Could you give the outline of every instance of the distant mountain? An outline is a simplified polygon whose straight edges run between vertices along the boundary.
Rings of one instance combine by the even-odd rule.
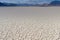
[[[38,6],[42,7],[53,6],[60,6],[60,1],[52,1],[52,2],[48,4],[49,3],[37,4],[38,3],[34,4],[24,3],[22,4],[23,3],[20,4],[12,3],[8,3],[2,2],[4,3],[0,2],[0,6]]]
[[[4,3],[0,2],[0,6],[17,6],[19,4],[9,3]]]
[[[47,3],[41,4],[30,4],[24,3],[26,4],[20,4],[8,3],[4,3],[0,2],[0,6],[38,6],[43,7],[44,6],[48,6],[48,4]]]
[[[9,3],[4,3],[0,2],[0,6],[37,6],[41,4],[29,4],[27,3],[21,4]]]
[[[53,1],[48,5],[55,6],[60,6],[60,1]]]
[[[4,3],[0,2],[0,6],[38,6],[38,4],[29,4],[27,3],[21,4],[9,3]]]

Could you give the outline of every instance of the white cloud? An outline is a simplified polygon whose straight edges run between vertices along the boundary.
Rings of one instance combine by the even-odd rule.
[[[17,3],[34,3],[32,4],[41,3],[46,3],[44,2],[49,3],[50,1],[54,1],[52,0],[0,0],[2,2],[6,2]]]

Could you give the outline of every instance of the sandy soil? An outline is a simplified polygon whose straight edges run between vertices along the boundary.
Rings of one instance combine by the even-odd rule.
[[[60,40],[60,7],[1,7],[0,10],[0,40]]]

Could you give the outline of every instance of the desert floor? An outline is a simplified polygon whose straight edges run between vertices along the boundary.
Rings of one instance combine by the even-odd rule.
[[[0,7],[0,40],[60,40],[60,7]]]

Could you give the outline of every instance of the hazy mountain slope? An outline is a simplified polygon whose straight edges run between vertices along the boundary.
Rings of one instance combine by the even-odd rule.
[[[4,3],[0,2],[0,6],[17,6],[19,4],[9,3]]]
[[[60,6],[60,1],[53,1],[48,5],[59,6]]]
[[[22,0],[18,1],[15,3],[4,2],[0,2],[0,6],[60,6],[60,1],[58,0],[53,0],[55,1],[51,0],[52,1],[44,0],[46,1],[42,0],[44,1],[40,0]]]

